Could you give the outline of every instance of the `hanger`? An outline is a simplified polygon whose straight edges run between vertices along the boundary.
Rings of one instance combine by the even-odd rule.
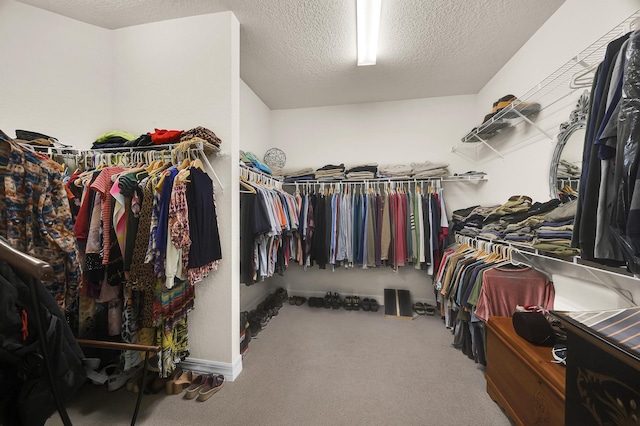
[[[577,62],[582,65],[584,68],[574,74],[569,84],[570,89],[589,88],[592,86],[594,75],[595,77],[595,72],[599,65],[599,63],[597,63],[590,65],[582,61]]]

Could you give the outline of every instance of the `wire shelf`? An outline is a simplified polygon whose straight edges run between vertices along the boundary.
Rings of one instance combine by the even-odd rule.
[[[575,75],[579,73],[596,67],[603,59],[609,43],[629,31],[633,22],[640,18],[640,10],[638,10],[582,51],[553,72],[505,108],[499,111],[491,118],[461,138],[461,142],[451,147],[453,152],[471,161],[477,162],[481,152],[490,152],[502,158],[505,153],[498,150],[491,146],[489,140],[503,133],[507,122],[510,129],[522,123],[527,122],[550,141],[555,141],[549,133],[533,122],[537,113],[566,98],[579,90],[584,90],[584,87],[575,87],[571,84]],[[539,104],[539,109],[530,114],[523,113],[528,105]]]

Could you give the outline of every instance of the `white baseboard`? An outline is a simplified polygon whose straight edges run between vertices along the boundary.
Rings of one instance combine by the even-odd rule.
[[[233,382],[238,377],[242,370],[242,357],[239,355],[233,363],[228,363],[213,361],[191,358],[187,358],[179,364],[184,370],[191,370],[198,373],[219,374],[224,375],[226,381]]]

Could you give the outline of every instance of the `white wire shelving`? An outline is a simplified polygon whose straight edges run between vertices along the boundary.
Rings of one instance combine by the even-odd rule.
[[[554,143],[555,139],[550,133],[535,122],[537,115],[544,110],[592,84],[575,84],[576,76],[581,76],[583,81],[588,81],[597,66],[603,59],[608,44],[630,30],[632,23],[640,18],[640,10],[638,10],[541,81],[506,107],[485,122],[462,137],[460,141],[451,148],[452,152],[472,162],[478,162],[484,156],[504,158],[504,155],[528,144],[532,138],[503,148],[504,141],[513,135],[513,129],[524,123],[535,130],[547,140]],[[499,139],[501,147],[496,147],[496,143]],[[531,108],[537,104],[539,108]]]

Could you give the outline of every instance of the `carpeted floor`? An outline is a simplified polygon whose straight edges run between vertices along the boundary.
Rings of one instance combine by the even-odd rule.
[[[451,346],[453,337],[438,317],[420,316],[411,321],[384,318],[382,308],[378,313],[320,309],[286,304],[251,344],[243,363],[243,371],[234,383],[229,382],[208,401],[184,400],[181,395],[145,395],[137,424],[158,426],[171,425],[437,425],[509,426],[510,422],[500,409],[487,395],[483,369]],[[124,389],[110,393],[101,387],[86,384],[67,405],[73,425],[129,425],[136,396]],[[46,424],[53,425],[62,424],[57,413]]]

